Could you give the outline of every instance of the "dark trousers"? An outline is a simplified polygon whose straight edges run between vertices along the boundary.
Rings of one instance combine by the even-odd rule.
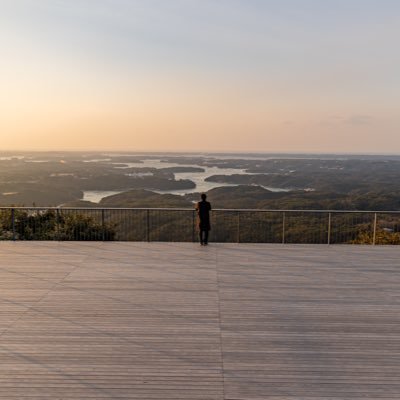
[[[200,230],[199,234],[200,242],[201,243],[207,244],[208,242],[208,237],[209,231],[207,230]]]

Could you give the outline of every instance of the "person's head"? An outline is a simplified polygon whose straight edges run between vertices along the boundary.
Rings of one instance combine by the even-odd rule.
[[[201,193],[201,198],[204,202],[206,200],[207,196],[207,195],[203,193],[202,195]]]

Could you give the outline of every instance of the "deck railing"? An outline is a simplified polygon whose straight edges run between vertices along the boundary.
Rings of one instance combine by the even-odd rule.
[[[198,237],[196,213],[193,209],[163,208],[84,208],[0,207],[0,240],[95,240],[197,242]],[[211,212],[211,224],[210,241],[217,242],[252,243],[299,243],[322,244],[400,244],[400,211],[306,210],[227,209],[216,209]]]

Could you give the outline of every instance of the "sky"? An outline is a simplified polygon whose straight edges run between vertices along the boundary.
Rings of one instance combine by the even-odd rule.
[[[400,153],[400,0],[78,0],[0,0],[0,150],[39,150],[285,152]]]

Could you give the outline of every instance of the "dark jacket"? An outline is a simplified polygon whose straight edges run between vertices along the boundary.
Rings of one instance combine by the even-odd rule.
[[[199,226],[200,230],[209,230],[211,229],[210,224],[210,216],[209,212],[211,209],[211,204],[207,201],[201,201],[197,203],[196,208],[198,216]]]

